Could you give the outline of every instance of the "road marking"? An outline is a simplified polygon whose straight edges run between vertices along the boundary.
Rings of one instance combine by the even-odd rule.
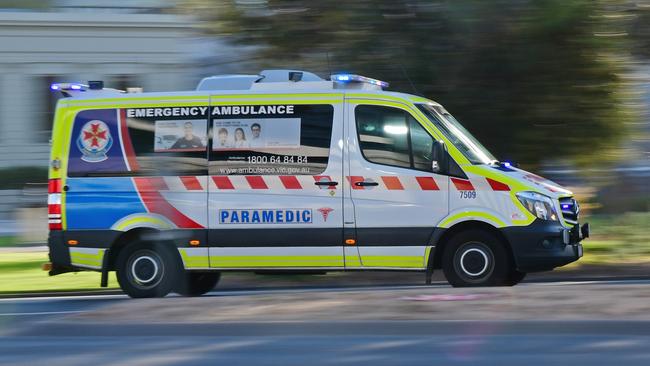
[[[42,312],[20,313],[0,313],[0,316],[22,316],[41,315],[55,315],[66,314],[79,313],[88,312],[86,311],[55,311],[51,312]]]
[[[616,279],[610,280],[606,279],[600,280],[595,279],[593,280],[581,280],[567,281],[545,282],[536,282],[522,283],[528,285],[555,286],[563,286],[586,285],[635,285],[650,284],[650,280],[644,279]]]
[[[55,296],[18,297],[12,298],[4,298],[0,299],[0,303],[5,302],[19,302],[23,301],[28,302],[40,301],[59,300],[77,300],[81,299],[86,300],[104,300],[109,299],[128,298],[128,296],[123,294],[111,295],[94,295],[91,294],[87,295],[77,295]]]

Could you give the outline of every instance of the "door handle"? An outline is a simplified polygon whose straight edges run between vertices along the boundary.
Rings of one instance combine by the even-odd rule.
[[[378,182],[366,181],[358,181],[360,182],[355,182],[354,185],[357,186],[363,187],[364,186],[378,186],[379,184]]]
[[[338,184],[338,182],[332,181],[318,181],[314,183],[314,184],[318,186],[337,186]]]

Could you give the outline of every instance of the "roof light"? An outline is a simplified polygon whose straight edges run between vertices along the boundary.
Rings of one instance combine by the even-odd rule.
[[[124,93],[124,91],[110,88],[103,88],[103,81],[89,81],[88,84],[78,83],[52,83],[49,88],[53,91],[58,91],[62,93],[64,97],[69,97],[76,96],[84,94],[88,92],[93,94],[100,93],[107,93],[111,94],[118,93]]]
[[[367,83],[379,86],[386,89],[389,85],[389,83],[380,80],[374,79],[359,75],[351,74],[335,74],[331,76],[331,80],[338,82],[358,82]]]
[[[84,84],[78,83],[54,83],[50,85],[50,89],[53,91],[59,91],[64,93],[65,95],[67,91],[76,91],[74,92],[84,91],[88,90],[88,86]]]

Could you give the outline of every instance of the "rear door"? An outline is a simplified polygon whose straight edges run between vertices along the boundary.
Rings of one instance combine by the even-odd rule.
[[[210,267],[217,268],[343,268],[342,154],[343,112],[341,98],[323,100],[317,95],[306,96],[299,101],[279,99],[264,95],[249,95],[244,99],[213,96],[211,102],[211,146],[209,154],[209,219]]]
[[[448,177],[432,173],[431,152],[434,139],[420,124],[407,106],[392,102],[389,106],[379,105],[377,101],[371,101],[350,99],[348,116],[349,140],[348,168],[346,172],[350,196],[354,209],[357,247],[362,267],[421,269],[425,267],[435,226],[448,212]]]
[[[119,108],[92,108],[79,110],[74,117],[68,160],[66,187],[67,238],[77,240],[79,247],[107,248],[119,233],[142,227],[173,231],[165,236],[175,240],[187,267],[208,267],[207,248],[190,248],[190,241],[205,244],[207,237],[207,122],[208,98],[197,96],[194,101],[162,102],[142,100],[137,107],[126,105]],[[185,262],[186,254],[202,256],[204,261]],[[85,249],[79,256],[90,254]]]

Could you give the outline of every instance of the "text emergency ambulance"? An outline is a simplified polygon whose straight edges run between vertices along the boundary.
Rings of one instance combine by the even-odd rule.
[[[453,286],[515,285],[529,272],[549,270],[577,260],[582,256],[581,240],[589,235],[588,225],[578,226],[579,207],[571,192],[548,180],[498,161],[438,103],[418,96],[384,91],[385,82],[352,74],[338,74],[325,81],[312,73],[288,70],[266,70],[257,75],[230,75],[205,78],[195,91],[167,93],[129,93],[103,88],[103,83],[51,85],[66,96],[58,102],[53,129],[49,182],[50,275],[81,270],[101,271],[103,287],[109,271],[116,271],[121,288],[132,297],[164,296],[172,291],[185,295],[200,295],[214,288],[222,271],[315,271],[372,270],[423,271],[428,284],[434,269],[441,268]]]

